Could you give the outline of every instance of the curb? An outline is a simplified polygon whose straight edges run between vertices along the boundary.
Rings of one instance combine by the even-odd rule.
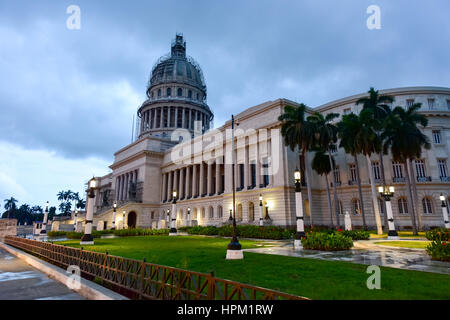
[[[0,242],[0,247],[6,250],[10,253],[47,275],[48,277],[56,280],[65,285],[70,278],[68,273],[63,269],[53,265],[36,257],[15,248],[4,243]],[[88,280],[81,278],[80,289],[71,289],[89,300],[129,300],[129,299],[121,295]]]

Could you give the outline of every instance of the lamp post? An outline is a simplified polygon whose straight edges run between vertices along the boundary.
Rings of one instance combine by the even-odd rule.
[[[228,220],[229,220],[231,223],[233,219],[232,212],[234,210],[230,209],[230,215]]]
[[[448,215],[447,206],[444,195],[442,193],[440,196],[442,211],[444,220],[445,228],[449,229],[450,228],[450,224]]]
[[[294,246],[295,249],[302,249],[301,239],[305,237],[304,226],[304,222],[303,203],[301,189],[301,173],[297,167],[294,173],[295,189],[296,214],[296,223],[297,231],[295,235]]]
[[[191,225],[190,220],[191,222],[190,217],[190,212],[191,210],[189,206],[187,209],[187,226],[190,226]]]
[[[123,211],[123,217],[122,224],[122,228],[125,229],[125,219],[126,211]]]
[[[380,186],[379,185],[378,190],[381,196],[385,201],[386,205],[387,217],[389,230],[388,235],[388,239],[391,240],[397,240],[399,239],[398,234],[395,228],[391,203],[391,198],[393,197],[394,193],[395,190],[393,186],[389,186],[383,185],[385,186]]]
[[[167,209],[167,217],[166,219],[167,227],[165,227],[170,229],[170,211],[171,210]]]
[[[40,232],[41,235],[45,235],[47,233],[46,230],[47,223],[48,217],[48,213],[49,203],[47,200],[46,204],[46,208],[44,213],[43,224],[42,228]]]
[[[263,200],[262,194],[260,194],[259,199],[259,214],[260,216],[259,221],[259,225],[262,226],[263,226],[263,204],[262,200]]]
[[[113,206],[113,210],[112,225],[111,230],[115,230],[116,229],[115,225],[116,219],[116,214],[117,202],[114,202]]]
[[[97,179],[94,176],[88,183],[88,189],[87,191],[88,195],[86,212],[85,231],[80,243],[82,245],[87,245],[94,244],[94,239],[92,235],[93,214],[95,201],[95,190],[97,189],[98,183]]]
[[[78,211],[79,210],[75,210],[74,219],[74,231],[76,232],[77,221]]]
[[[178,191],[174,190],[172,196],[173,194],[172,208],[171,217],[171,227],[169,232],[169,236],[175,236],[177,235],[176,220],[176,208],[177,192]]]
[[[234,138],[234,128],[235,124],[234,115],[232,115],[231,127],[232,127],[232,134],[231,140],[232,146],[231,150],[232,154],[232,192],[233,196],[232,197],[233,201],[232,205],[233,215],[233,230],[232,239],[230,243],[228,244],[226,258],[228,260],[243,259],[243,254],[242,247],[238,240],[237,236],[236,227],[236,214],[235,191],[235,161]]]

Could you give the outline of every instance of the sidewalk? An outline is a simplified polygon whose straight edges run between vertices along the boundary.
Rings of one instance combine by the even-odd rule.
[[[85,298],[71,290],[56,280],[48,278],[45,274],[23,262],[23,261],[10,254],[2,248],[0,248],[0,300],[85,300]]]
[[[368,241],[354,241],[354,249],[343,251],[327,251],[305,250],[294,250],[293,241],[278,244],[278,246],[249,249],[243,250],[249,252],[309,258],[336,261],[343,261],[360,264],[385,266],[395,268],[447,274],[450,274],[450,263],[431,260],[424,249],[415,249],[401,248],[385,247],[373,244],[371,239]],[[374,241],[380,241],[379,238]]]

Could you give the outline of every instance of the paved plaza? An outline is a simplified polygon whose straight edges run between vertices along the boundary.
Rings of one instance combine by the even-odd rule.
[[[343,251],[327,251],[305,250],[294,250],[292,241],[266,241],[261,248],[247,249],[243,251],[251,252],[309,258],[336,261],[344,261],[361,264],[382,266],[403,269],[423,271],[446,274],[450,274],[450,263],[431,260],[424,249],[413,249],[385,247],[374,244],[379,240],[359,241],[354,241],[354,249]]]
[[[57,281],[48,277],[43,273],[36,269],[28,265],[21,260],[10,254],[5,250],[0,247],[0,300],[84,300],[84,298]]]

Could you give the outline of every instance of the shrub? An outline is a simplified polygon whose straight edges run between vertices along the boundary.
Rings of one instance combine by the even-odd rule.
[[[251,225],[237,225],[237,236],[245,238],[268,239],[272,239],[276,240],[285,239],[290,239],[295,232],[295,231],[288,230],[280,227],[272,226],[265,226],[263,227]],[[230,237],[232,236],[233,229],[234,228],[230,225],[219,227],[219,236]]]
[[[442,241],[449,241],[449,229],[443,228],[435,228],[435,229],[428,231],[427,231],[425,235],[428,240],[433,241],[439,240]]]
[[[368,231],[360,230],[346,230],[341,232],[343,234],[341,235],[347,236],[352,238],[352,240],[369,240],[370,237],[370,233]]]
[[[80,232],[66,232],[66,237],[69,239],[81,239],[84,233]]]
[[[189,234],[204,235],[218,235],[219,233],[219,231],[217,227],[213,226],[196,226],[188,229],[187,231]]]
[[[332,251],[347,250],[353,247],[353,241],[351,237],[343,235],[342,232],[333,233],[317,232],[311,232],[307,233],[306,237],[301,240],[302,244],[305,249],[318,250]]]
[[[441,241],[440,239],[436,239],[426,247],[426,249],[427,253],[431,256],[432,260],[449,261],[450,261],[450,243],[446,241]]]

